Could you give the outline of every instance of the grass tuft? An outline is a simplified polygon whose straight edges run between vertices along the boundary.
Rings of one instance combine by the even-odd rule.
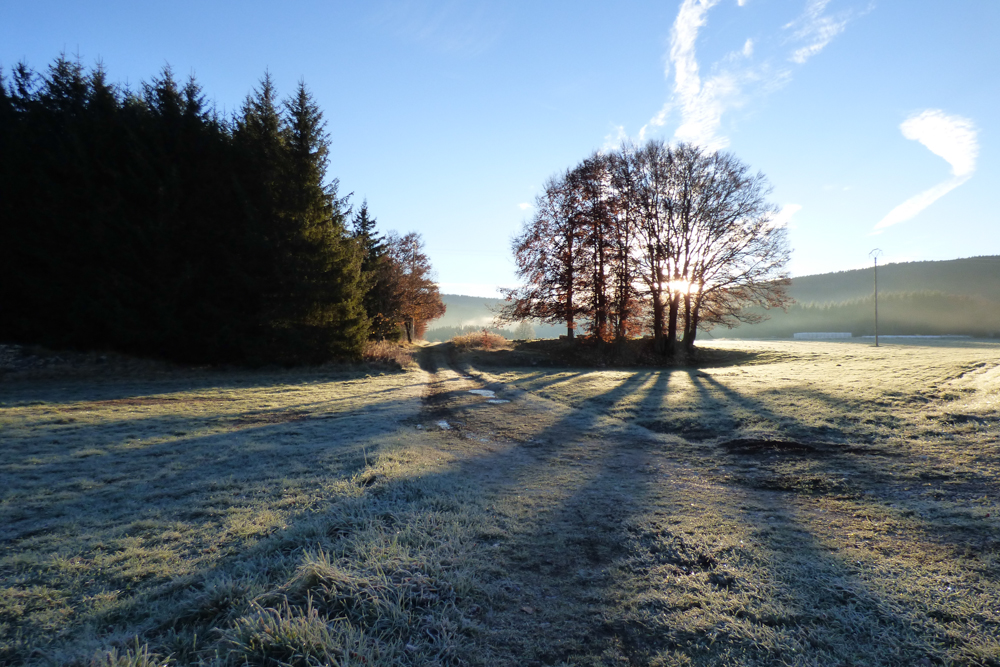
[[[254,604],[251,614],[237,620],[231,629],[224,632],[222,646],[228,649],[227,660],[231,665],[291,666],[295,667],[328,664],[340,665],[344,663],[345,646],[357,643],[349,641],[339,624],[330,622],[308,603],[304,610],[294,609],[286,604],[281,609],[263,608]],[[361,658],[356,646],[352,646],[354,654]]]
[[[482,331],[456,336],[450,340],[455,347],[461,350],[508,350],[512,349],[512,342],[501,336],[484,328]]]
[[[407,369],[415,367],[415,363],[413,355],[413,347],[398,343],[387,341],[371,341],[366,344],[362,353],[363,360],[371,364],[387,366],[400,369]]]

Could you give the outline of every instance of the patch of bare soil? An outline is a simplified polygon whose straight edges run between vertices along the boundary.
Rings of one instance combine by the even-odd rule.
[[[816,442],[812,443],[772,439],[741,438],[722,442],[717,446],[726,453],[736,456],[763,456],[785,454],[808,456],[825,456],[843,454],[895,457],[902,456],[900,452],[874,448],[853,446],[841,444]]]

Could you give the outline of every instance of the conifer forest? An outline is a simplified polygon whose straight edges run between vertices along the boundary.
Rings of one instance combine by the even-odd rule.
[[[0,299],[0,339],[60,348],[103,349],[193,363],[297,364],[356,357],[368,339],[396,338],[444,312],[418,234],[380,236],[365,201],[357,212],[327,172],[331,150],[323,114],[303,81],[284,99],[266,72],[236,112],[226,116],[213,107],[194,77],[179,83],[169,67],[135,88],[111,83],[103,64],[90,69],[62,55],[40,73],[22,63],[0,74]]]

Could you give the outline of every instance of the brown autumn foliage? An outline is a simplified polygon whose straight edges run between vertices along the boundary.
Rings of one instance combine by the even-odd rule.
[[[434,275],[429,259],[423,250],[423,241],[419,233],[411,232],[401,237],[391,231],[386,239],[393,272],[392,281],[394,285],[398,309],[394,314],[394,319],[404,330],[408,342],[422,338],[429,322],[445,314],[445,307],[441,300],[439,290],[434,280]]]

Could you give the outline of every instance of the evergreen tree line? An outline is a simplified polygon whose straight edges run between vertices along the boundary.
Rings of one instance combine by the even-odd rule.
[[[309,363],[359,356],[366,339],[399,336],[388,323],[402,324],[412,297],[381,266],[391,260],[391,244],[376,234],[365,204],[352,221],[348,198],[338,195],[338,181],[326,179],[330,145],[321,111],[303,82],[288,99],[280,100],[268,74],[229,119],[214,111],[193,76],[181,86],[168,68],[135,90],[111,84],[102,65],[89,70],[63,55],[39,75],[22,62],[0,81],[0,340],[85,349],[107,349],[190,362]],[[402,268],[396,274],[412,278],[411,290],[436,293],[427,277]]]
[[[653,139],[641,146],[626,143],[619,150],[590,156],[575,167],[550,179],[536,199],[534,216],[512,242],[521,287],[505,291],[507,303],[501,310],[497,324],[534,318],[549,323],[565,322],[568,338],[573,338],[578,323],[583,323],[589,335],[600,340],[621,340],[651,332],[658,350],[666,354],[693,347],[697,331],[718,325],[733,326],[762,318],[754,306],[767,309],[786,306],[788,278],[783,269],[789,258],[785,229],[772,223],[778,209],[766,200],[770,190],[764,175],[755,173],[729,153],[707,151],[691,144],[670,145]]]

